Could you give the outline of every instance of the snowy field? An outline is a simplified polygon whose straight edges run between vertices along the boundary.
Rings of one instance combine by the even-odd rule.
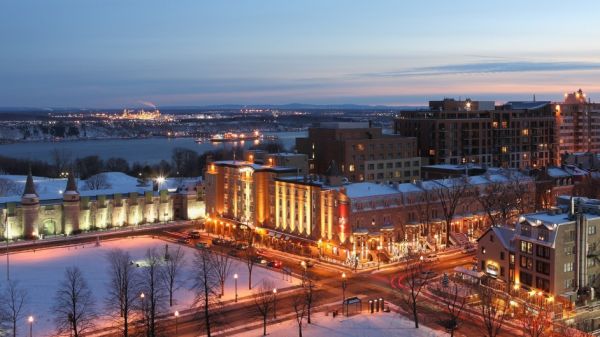
[[[304,320],[303,329],[303,336],[308,337],[422,337],[445,336],[446,334],[426,327],[421,324],[419,329],[414,329],[414,322],[396,313],[381,313],[371,314],[364,312],[360,314],[348,317],[337,316],[336,319],[331,316],[325,316],[325,313],[320,312],[312,316],[312,324],[306,324],[306,320]],[[269,337],[293,337],[298,336],[298,326],[293,316],[290,320],[280,323],[267,326],[267,333]],[[257,337],[262,336],[262,326],[258,329],[234,335],[237,337]]]
[[[10,254],[10,272],[11,280],[18,280],[21,287],[27,290],[30,303],[25,310],[26,316],[31,315],[35,316],[34,332],[36,336],[49,336],[54,330],[53,318],[50,310],[57,286],[64,277],[65,267],[76,266],[80,268],[93,293],[100,312],[104,312],[103,304],[107,293],[107,286],[110,276],[107,270],[106,253],[115,248],[120,248],[129,252],[134,260],[141,260],[149,248],[155,247],[160,251],[164,251],[166,242],[161,240],[143,237],[103,241],[99,247],[91,244],[20,253]],[[194,255],[194,249],[185,246],[187,266],[182,274],[183,286],[175,295],[175,305],[170,311],[189,309],[192,305],[194,297],[193,291],[188,290],[191,286],[191,265]],[[248,271],[246,265],[243,261],[233,260],[230,277],[226,284],[224,300],[234,299],[235,288],[234,273],[238,273],[238,295],[242,297],[252,294],[248,289]],[[291,281],[288,276],[283,279],[281,274],[255,265],[252,275],[252,280],[254,285],[261,283],[263,279],[271,280],[275,286],[281,289],[300,283],[299,279]],[[5,272],[5,255],[1,255],[0,260],[0,286],[4,286]],[[18,325],[21,329],[19,336],[25,336],[28,331],[27,323],[23,321]],[[168,243],[171,250],[177,245],[173,243]]]

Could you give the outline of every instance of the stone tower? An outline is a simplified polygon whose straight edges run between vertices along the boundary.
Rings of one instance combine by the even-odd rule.
[[[22,215],[23,217],[22,222],[24,230],[24,234],[25,238],[35,238],[38,234],[38,221],[40,205],[39,197],[36,192],[32,176],[31,171],[29,171],[26,181],[25,188],[22,197],[21,201],[22,209]]]
[[[74,174],[71,172],[68,177],[67,185],[65,190],[63,194],[63,232],[68,235],[72,234],[75,230],[75,232],[79,231],[80,199],[80,195],[77,189],[77,185],[75,179]]]

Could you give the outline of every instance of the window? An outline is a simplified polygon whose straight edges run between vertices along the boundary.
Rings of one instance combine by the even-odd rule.
[[[543,278],[537,277],[536,278],[536,287],[539,289],[543,290],[544,292],[548,292],[549,290],[549,280]]]
[[[564,246],[564,255],[572,255],[574,252],[575,246],[573,246],[567,245],[569,246]]]
[[[505,257],[504,252],[500,252],[500,260],[504,260]]]
[[[573,287],[574,283],[574,279],[566,279],[564,285],[566,289],[574,288]]]
[[[548,241],[549,237],[549,231],[545,228],[540,227],[539,229],[538,227],[538,240],[543,241]]]
[[[536,272],[548,275],[550,274],[550,264],[546,262],[540,261],[536,261]]]
[[[354,172],[355,171],[355,167],[354,164],[350,164],[349,166],[349,170],[350,172]]]
[[[515,263],[515,255],[513,254],[509,254],[509,263],[510,265],[514,265]]]
[[[523,256],[521,256],[520,259],[520,267],[525,269],[532,270],[533,270],[533,260],[534,259]]]
[[[519,278],[521,283],[526,285],[528,286],[532,286],[533,284],[533,278],[531,274],[524,272],[520,272],[519,275],[520,276]]]
[[[494,236],[492,235],[490,235],[490,242],[494,242]]]
[[[550,248],[545,246],[540,245],[536,245],[536,255],[543,258],[548,259],[550,258]]]
[[[520,250],[522,253],[533,254],[533,244],[530,242],[525,241],[521,241]]]
[[[370,170],[374,170],[374,166],[375,168],[374,164],[368,164],[368,169]]]
[[[481,249],[482,254],[485,254],[486,252],[486,250],[484,246],[482,246]]]
[[[564,264],[564,272],[572,272],[573,270],[573,262],[569,262]]]
[[[527,237],[531,236],[531,226],[528,224],[522,224],[521,227],[521,235],[523,236],[527,236]]]
[[[588,229],[588,235],[592,235],[596,234],[596,227],[594,226],[589,226]]]
[[[596,261],[595,258],[588,258],[587,261],[587,265],[588,267],[592,267],[596,265]]]

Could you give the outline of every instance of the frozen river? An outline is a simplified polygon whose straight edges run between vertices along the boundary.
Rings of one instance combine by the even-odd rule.
[[[221,148],[236,146],[232,143],[213,143],[209,142],[198,144],[194,138],[144,138],[140,139],[121,139],[91,140],[56,142],[31,142],[0,145],[0,155],[11,157],[50,161],[53,149],[64,150],[72,154],[73,158],[97,155],[104,159],[112,157],[119,157],[127,159],[131,163],[136,162],[157,163],[164,159],[170,162],[173,149],[180,147],[196,151],[200,154],[204,152]],[[295,138],[306,136],[306,132],[276,132],[274,133],[265,133],[265,135],[274,135],[278,137],[285,148],[290,149],[295,143]],[[246,142],[239,146],[250,147],[254,142]]]

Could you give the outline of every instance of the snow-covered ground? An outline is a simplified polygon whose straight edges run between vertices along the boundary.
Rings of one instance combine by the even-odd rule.
[[[327,316],[321,312],[311,316],[312,324],[307,324],[304,320],[303,329],[303,336],[308,337],[421,337],[443,336],[448,335],[421,325],[419,329],[414,329],[414,323],[406,318],[396,313],[379,313],[371,314],[364,312],[360,314],[348,317],[337,316],[335,319],[331,315]],[[273,324],[267,326],[267,334],[271,337],[293,337],[298,336],[298,326],[294,317],[289,320],[281,323]],[[257,337],[262,336],[262,325],[261,328],[234,335],[240,337]]]
[[[110,277],[107,270],[106,253],[115,248],[120,248],[129,252],[134,260],[141,260],[149,248],[156,247],[160,251],[164,251],[166,241],[144,237],[133,238],[105,241],[98,247],[92,244],[50,249],[33,252],[15,253],[10,255],[10,272],[11,280],[17,280],[22,287],[28,291],[29,303],[26,309],[26,316],[31,315],[35,317],[34,331],[36,336],[48,336],[54,331],[53,318],[51,309],[56,289],[63,278],[66,267],[76,266],[81,269],[93,293],[100,312],[104,312],[103,304],[107,293],[107,284]],[[192,262],[194,257],[194,249],[185,246],[187,264],[182,276],[184,283],[183,287],[175,294],[175,305],[170,311],[190,309],[193,303],[194,292],[189,290],[192,283],[190,279]],[[244,261],[234,260],[231,270],[231,275],[226,284],[224,300],[234,299],[235,288],[234,273],[238,273],[238,293],[240,297],[250,295],[248,288],[248,271]],[[261,283],[263,279],[271,280],[275,286],[281,289],[301,283],[298,279],[291,280],[286,276],[284,280],[280,273],[255,266],[253,270],[252,279],[254,285]],[[0,278],[5,279],[6,261],[3,254],[0,258]],[[26,322],[20,322],[22,337],[26,331]],[[170,250],[177,244],[169,243]]]
[[[110,187],[96,190],[90,190],[86,185],[86,180],[77,180],[78,189],[82,197],[83,196],[108,195],[118,193],[125,193],[136,192],[141,194],[152,189],[152,182],[149,181],[146,186],[139,186],[138,179],[120,172],[107,172],[102,174],[106,177],[106,185]],[[41,200],[62,199],[62,194],[67,186],[67,179],[39,177],[33,177],[36,191]],[[21,195],[24,188],[27,177],[22,175],[0,175],[0,180],[5,181],[9,181],[13,183],[13,188],[7,191],[5,195],[0,195],[0,203],[9,202],[17,202],[21,200]],[[183,184],[187,184],[198,180],[200,178],[184,178],[180,179],[174,178],[166,178],[164,182],[161,184],[160,189],[165,189],[174,190],[179,186]]]

